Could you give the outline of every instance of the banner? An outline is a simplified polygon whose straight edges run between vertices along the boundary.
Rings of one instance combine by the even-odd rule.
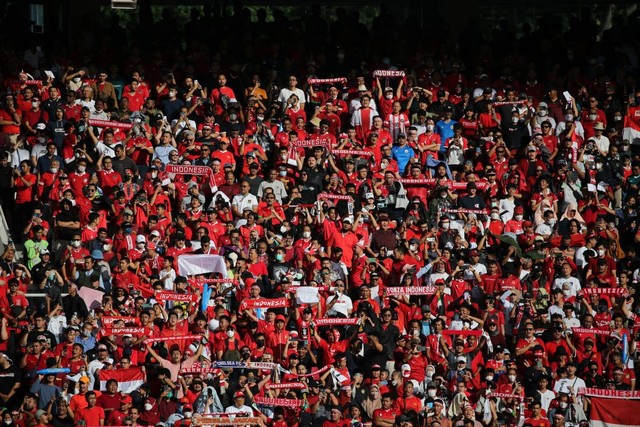
[[[297,292],[298,289],[303,288],[309,287],[310,286],[291,285],[287,288],[289,292]],[[332,290],[333,287],[327,286],[314,286],[313,288],[318,290],[318,292],[328,291]]]
[[[198,341],[202,339],[202,336],[198,335],[186,335],[182,336],[160,337],[155,338],[151,338],[144,340],[144,345],[159,342],[171,341],[186,340],[198,340]]]
[[[256,404],[264,405],[269,406],[295,407],[300,407],[304,401],[296,399],[273,398],[269,398],[260,396],[255,396],[253,400]]]
[[[370,151],[352,150],[344,149],[335,149],[331,151],[332,154],[337,155],[344,156],[348,155],[357,156],[363,156],[368,157],[373,155],[374,154]]]
[[[403,77],[405,76],[405,72],[400,70],[375,70],[373,73],[373,77]]]
[[[413,295],[432,295],[436,293],[436,287],[430,286],[412,286],[410,287],[388,287],[385,289],[388,296]]]
[[[246,299],[241,302],[239,309],[241,311],[258,308],[283,308],[288,306],[287,298],[281,298],[269,299],[263,298],[255,299]]]
[[[627,290],[624,288],[582,288],[582,295],[614,295],[621,296],[626,294]]]
[[[198,418],[193,420],[193,424],[199,426],[236,426],[257,425],[261,423],[261,419],[258,417],[240,417],[232,416],[235,414],[228,414],[231,415],[227,418]]]
[[[611,331],[596,329],[582,328],[576,327],[572,327],[571,329],[574,334],[585,334],[606,335],[610,335]]]
[[[408,178],[404,178],[399,180],[402,184],[411,185],[418,185],[435,186],[438,180],[431,178],[426,178],[416,179]],[[466,190],[468,182],[456,182],[448,180],[443,184],[442,183],[439,185],[448,187],[449,189],[458,190]],[[481,182],[475,182],[476,186],[478,190],[483,190],[487,188],[487,183]]]
[[[212,169],[206,166],[186,165],[179,165],[167,164],[165,168],[165,172],[180,175],[192,175],[207,176],[211,173]]]
[[[289,383],[283,383],[267,384],[266,387],[268,389],[287,389],[285,388],[294,389],[303,389],[307,388],[307,385],[303,383],[299,382],[291,382]]]
[[[322,368],[317,370],[317,371],[305,374],[296,374],[295,376],[298,378],[311,377],[318,376],[323,373],[331,369],[333,367],[330,365],[326,365]]]
[[[186,254],[178,256],[178,271],[181,276],[192,276],[213,273],[211,272],[220,273],[223,277],[227,277],[226,265],[222,256],[216,255],[201,255]]]
[[[440,211],[447,213],[459,213],[468,214],[485,215],[489,215],[491,210],[487,209],[470,209],[458,208],[456,209],[443,209]]]
[[[128,130],[133,127],[133,123],[124,123],[106,120],[89,119],[88,122],[90,126],[94,126],[104,128],[112,128],[124,130]]]
[[[221,369],[249,369],[272,370],[280,368],[277,363],[267,362],[254,362],[232,361],[219,361],[215,362],[211,365]]]
[[[484,331],[478,330],[443,330],[442,333],[444,335],[451,335],[456,336],[454,335],[475,336],[481,336],[483,332]]]
[[[138,336],[145,335],[150,335],[152,331],[148,328],[142,327],[117,327],[115,328],[104,328],[100,331],[103,336],[108,336],[113,335],[117,336],[128,335],[134,335]]]
[[[637,392],[609,390],[598,390],[598,393],[609,393],[614,395],[605,396],[601,394],[590,395],[591,404],[590,418],[592,427],[627,427],[639,425],[638,419],[640,412],[640,397]],[[633,397],[625,396],[625,394],[636,394]]]
[[[178,372],[182,375],[191,375],[208,374],[212,374],[216,375],[220,373],[221,369],[220,368],[210,367],[194,367],[190,368],[183,368]]]
[[[39,375],[55,374],[53,375],[61,374],[66,374],[70,373],[70,368],[46,368],[48,369],[43,369],[36,372]]]
[[[126,324],[130,324],[132,323],[138,325],[140,320],[136,317],[130,316],[103,316],[101,319],[102,325],[105,327],[111,327],[115,322],[122,321]]]
[[[582,388],[577,391],[577,394],[580,394],[588,396],[602,397],[622,399],[640,399],[640,391],[631,391],[615,390],[592,388]]]
[[[353,201],[353,197],[349,195],[332,194],[322,193],[317,196],[318,199],[323,199],[340,200]]]
[[[314,319],[313,322],[316,327],[328,326],[343,325],[353,325],[357,324],[358,318],[320,318],[318,319]]]
[[[517,105],[527,105],[529,104],[528,100],[520,100],[516,101],[496,101],[491,103],[494,107],[499,106],[503,106],[512,105],[510,106]]]
[[[181,294],[174,292],[167,291],[157,292],[155,299],[158,301],[165,301],[184,302],[197,303],[199,296],[195,294]]]
[[[347,78],[343,77],[338,77],[340,78],[327,78],[323,79],[315,78],[311,78],[307,79],[307,83],[312,85],[329,84],[340,83],[344,84],[347,82]]]
[[[327,146],[329,141],[325,140],[298,140],[296,141],[291,141],[291,146],[301,148],[308,147],[323,146]]]
[[[107,380],[114,379],[118,382],[118,391],[128,394],[137,389],[144,384],[146,377],[145,373],[140,366],[126,369],[120,369],[108,370],[104,369],[99,371],[100,390],[105,392]]]

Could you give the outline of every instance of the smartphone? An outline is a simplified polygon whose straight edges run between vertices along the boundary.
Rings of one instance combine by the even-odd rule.
[[[368,260],[369,263],[374,263],[376,262],[376,258],[374,257],[369,257]]]
[[[565,91],[564,90],[563,95],[565,98],[567,102],[571,102],[571,96],[569,92],[570,91]]]

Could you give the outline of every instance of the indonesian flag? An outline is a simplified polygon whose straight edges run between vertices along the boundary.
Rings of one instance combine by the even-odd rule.
[[[640,144],[640,106],[629,106],[628,113],[624,118],[623,139],[629,140],[631,144]]]
[[[594,389],[585,389],[585,394],[591,398],[591,425],[594,427],[614,427],[637,426],[639,422],[638,414],[640,413],[640,392]]]
[[[132,367],[134,368],[109,370],[101,370],[99,374],[100,386],[100,391],[105,391],[107,381],[114,378],[118,383],[118,391],[125,393],[129,393],[137,389],[145,382],[146,378],[145,374],[141,367]]]

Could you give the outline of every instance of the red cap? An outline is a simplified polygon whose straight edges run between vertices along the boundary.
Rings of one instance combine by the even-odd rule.
[[[254,133],[251,129],[247,129],[245,132],[245,135],[248,136],[254,135]]]
[[[534,224],[530,221],[526,220],[527,221],[523,221],[523,227],[532,227],[533,225]]]
[[[241,397],[245,397],[245,396],[244,392],[240,391],[238,391],[234,393],[234,398]]]
[[[275,320],[276,322],[280,320],[284,322],[286,322],[286,317],[284,315],[280,314],[276,316]]]
[[[274,353],[272,349],[270,348],[266,348],[263,353],[264,354],[274,355]]]
[[[520,214],[524,213],[524,208],[521,206],[517,206],[516,208],[515,206],[514,213],[516,213]]]
[[[132,403],[132,399],[129,395],[125,395],[121,397],[120,402],[123,403]]]

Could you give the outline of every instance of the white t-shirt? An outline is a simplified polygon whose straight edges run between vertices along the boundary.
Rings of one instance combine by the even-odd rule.
[[[343,294],[341,294],[338,300],[328,312],[327,314],[331,315],[333,314],[340,313],[344,315],[345,317],[349,317],[349,311],[353,309],[352,299],[348,296]],[[338,296],[334,295],[327,299],[326,304],[330,304]]]
[[[293,91],[287,88],[282,88],[280,92],[278,97],[278,101],[283,104],[283,109],[286,109],[286,105],[291,95],[295,94],[298,98],[300,104],[306,102],[306,98],[304,93],[301,89],[297,88]]]
[[[571,296],[576,298],[581,289],[581,285],[579,280],[572,276],[568,278],[559,277],[555,279],[553,285],[552,289],[559,289],[563,290],[564,285],[567,284],[569,285],[570,295],[566,296],[567,297]]]

